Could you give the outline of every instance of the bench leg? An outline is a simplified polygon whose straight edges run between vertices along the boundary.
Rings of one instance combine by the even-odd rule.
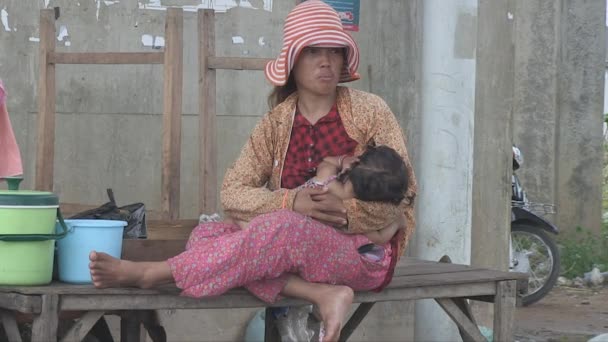
[[[4,331],[7,336],[9,342],[22,342],[21,336],[16,321],[14,314],[10,311],[0,309],[0,319],[4,328]]]
[[[354,331],[366,316],[374,305],[376,302],[370,302],[368,303],[361,303],[348,321],[344,326],[341,331],[339,339],[339,342],[345,342],[351,336]]]
[[[90,311],[76,321],[65,335],[61,338],[61,342],[74,341],[82,341],[91,329],[104,315],[104,311]]]
[[[105,319],[105,317],[101,317],[95,324],[92,328],[90,332],[90,334],[96,338],[99,342],[114,342],[114,340],[108,325]]]
[[[57,341],[58,315],[58,307],[59,299],[58,295],[42,295],[42,306],[40,314],[34,318],[32,329],[32,342],[42,342]]]
[[[142,312],[140,318],[148,334],[153,342],[166,342],[167,340],[166,332],[164,328],[161,324],[156,311],[152,310],[147,310]]]
[[[281,339],[276,322],[276,318],[275,318],[271,307],[267,307],[265,310],[265,333],[264,342],[280,342]]]
[[[508,281],[503,281],[497,282],[496,292],[494,304],[494,341],[513,341],[513,331],[516,300],[516,294],[517,280],[510,280]]]
[[[457,304],[456,300],[464,300],[460,298],[455,299],[449,298],[436,298],[435,300],[458,326],[461,337],[464,342],[470,342],[474,341],[481,342],[486,342],[485,338],[481,333],[474,321],[469,316],[471,312],[466,312],[461,308],[462,303]]]
[[[141,325],[139,320],[134,312],[127,312],[121,316],[120,333],[121,337],[120,341],[136,342],[140,342],[141,338],[141,331],[140,327]]]

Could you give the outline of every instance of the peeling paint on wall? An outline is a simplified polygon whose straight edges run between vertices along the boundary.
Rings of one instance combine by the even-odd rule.
[[[99,15],[101,3],[101,0],[96,0],[96,18],[98,22],[99,20]]]
[[[67,28],[65,25],[61,25],[59,31],[59,35],[58,33],[57,40],[59,41],[63,41],[64,38],[68,36],[69,36]]]
[[[29,41],[32,42],[40,42],[40,38],[36,37],[29,37]]]
[[[94,0],[96,3],[96,18],[99,22],[99,16],[101,5],[102,0]],[[115,0],[109,1],[111,0],[106,0],[102,2],[104,3],[106,7],[116,4],[120,3],[120,1],[119,0]]]
[[[152,35],[145,34],[141,36],[141,41],[144,46],[152,47],[153,45],[154,39]]]
[[[238,1],[232,0],[200,0],[200,5],[188,5],[180,6],[184,11],[191,12],[195,12],[199,9],[213,9],[217,12],[225,12],[230,9],[235,7],[239,7],[255,9],[262,9],[271,12],[272,10],[272,4],[273,0],[242,0]],[[162,5],[162,0],[148,0],[148,2],[139,2],[139,9],[160,10],[166,10],[167,6]]]
[[[258,41],[258,45],[261,46],[265,46],[266,44],[265,37],[261,36],[262,37],[259,37]]]
[[[6,10],[6,8],[3,8],[0,12],[0,19],[4,28],[5,31],[10,32],[11,30],[8,23],[8,13]]]
[[[165,42],[164,37],[160,36],[153,36],[148,34],[144,34],[143,36],[142,34],[141,40],[142,44],[147,47],[151,47],[157,49],[163,48],[165,46]]]
[[[232,39],[232,43],[235,44],[244,44],[244,39],[240,36],[233,36]]]

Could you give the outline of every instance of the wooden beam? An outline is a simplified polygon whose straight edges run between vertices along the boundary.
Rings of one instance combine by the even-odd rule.
[[[264,70],[267,63],[273,59],[257,58],[227,57],[216,57],[209,54],[207,68],[212,69],[220,69],[243,70]]]
[[[48,62],[48,58],[55,50],[55,13],[54,9],[42,9],[40,12],[40,32],[39,55],[38,103],[37,134],[36,168],[35,183],[35,190],[52,191],[53,185],[54,152],[55,134],[55,65]]]
[[[199,221],[197,220],[183,220],[178,220],[165,221],[161,220],[153,220],[147,221],[147,240],[187,240],[189,237],[192,230],[198,225]]]
[[[55,52],[53,53],[49,53],[48,60],[50,64],[164,64],[164,52],[146,52],[100,53],[65,53]]]
[[[199,62],[199,148],[200,152],[199,161],[199,212],[209,214],[216,213],[218,208],[217,203],[217,145],[216,132],[217,128],[216,119],[216,71],[209,68],[211,57],[215,55],[215,19],[213,10],[208,10],[198,9]]]
[[[183,10],[179,8],[168,8],[165,26],[165,34],[166,44],[164,62],[164,96],[163,127],[162,136],[163,140],[162,153],[161,207],[163,219],[175,219],[179,218],[180,192],[181,130],[183,75]]]
[[[14,310],[23,313],[36,313],[40,312],[42,304],[41,299],[37,296],[24,296],[14,293],[0,293],[0,308],[8,310]]]

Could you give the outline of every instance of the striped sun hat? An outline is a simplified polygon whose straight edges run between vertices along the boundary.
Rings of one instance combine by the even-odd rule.
[[[319,0],[308,0],[297,5],[288,15],[284,23],[283,40],[283,47],[278,58],[267,63],[265,70],[265,75],[269,82],[276,86],[286,85],[290,73],[302,49],[309,46],[328,47],[346,47],[346,61],[340,77],[340,82],[348,82],[358,80],[360,77],[357,71],[359,63],[359,52],[357,44],[349,34],[345,32],[339,15],[332,7]]]

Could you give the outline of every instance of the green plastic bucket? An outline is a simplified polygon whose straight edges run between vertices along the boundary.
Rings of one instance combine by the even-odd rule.
[[[58,197],[51,192],[0,190],[0,285],[42,285],[50,283],[52,278],[55,239],[63,238],[67,232],[67,228],[60,213]],[[55,233],[55,224],[57,219],[63,229],[60,233]]]

